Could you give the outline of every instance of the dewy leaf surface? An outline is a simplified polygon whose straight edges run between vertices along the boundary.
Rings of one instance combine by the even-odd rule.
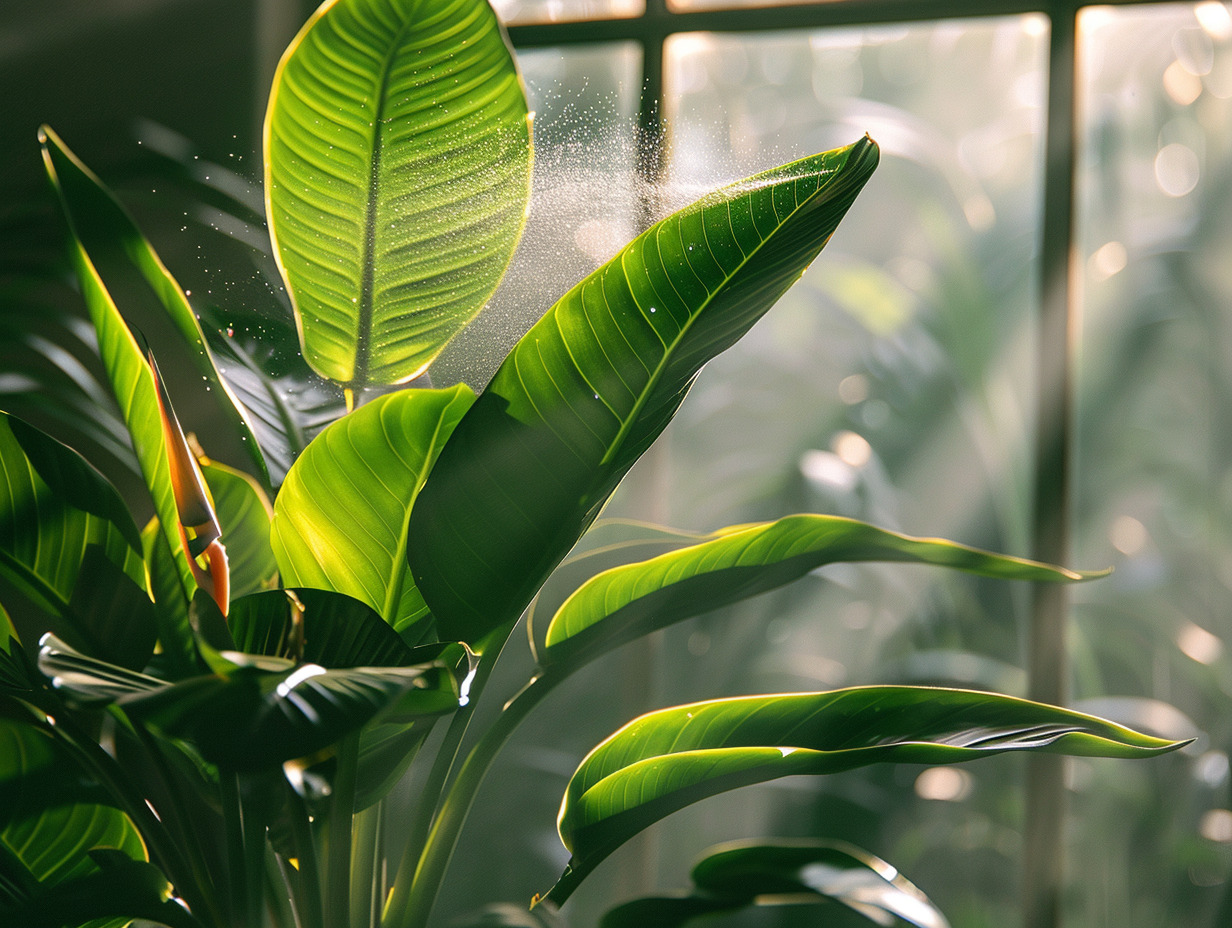
[[[322,5],[285,52],[274,81],[265,130],[267,204],[271,236],[301,324],[305,357],[322,376],[356,387],[368,382],[395,383],[414,378],[482,307],[502,276],[522,230],[529,200],[530,164],[529,117],[520,79],[501,27],[488,4],[456,0],[337,0]]]
[[[1018,558],[990,553],[941,539],[915,538],[884,530],[856,520],[826,515],[802,514],[783,518],[778,521],[724,530],[695,545],[600,573],[578,588],[553,617],[546,636],[546,661],[560,661],[584,651],[590,656],[660,628],[796,580],[812,570],[829,563],[871,560],[924,563],[1000,578],[1052,582],[1075,581],[1091,576]]]
[[[573,288],[521,339],[454,434],[429,479],[412,516],[409,563],[444,636],[476,643],[492,630],[512,624],[545,577],[586,528],[623,475],[666,426],[703,364],[738,340],[795,281],[826,242],[877,164],[878,147],[868,137],[853,145],[768,171],[723,189],[656,224],[608,263]]]
[[[275,502],[271,538],[284,586],[326,589],[344,593],[369,605],[400,633],[424,617],[427,611],[407,567],[406,554],[408,517],[428,471],[451,432],[473,401],[475,395],[464,385],[438,390],[405,390],[378,398],[326,428],[295,461]]]
[[[562,840],[572,854],[570,865],[547,897],[559,905],[601,860],[643,828],[696,801],[731,789],[794,774],[825,774],[881,762],[949,764],[1008,751],[1031,750],[1074,755],[1124,757],[1152,756],[1181,746],[1177,743],[1150,737],[1092,716],[1007,696],[970,691],[919,687],[875,686],[825,692],[732,698],[675,707],[643,715],[612,735],[585,758],[568,785],[557,821]]]

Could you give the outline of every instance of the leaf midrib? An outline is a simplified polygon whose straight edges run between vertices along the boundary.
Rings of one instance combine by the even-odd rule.
[[[355,360],[350,383],[351,387],[362,387],[367,380],[371,357],[371,334],[374,306],[375,261],[378,201],[380,196],[380,175],[384,135],[382,125],[386,108],[389,84],[393,63],[397,56],[404,36],[416,19],[422,0],[408,14],[405,20],[394,36],[382,65],[373,118],[374,138],[369,170],[368,199],[365,207],[363,244],[361,254],[361,280],[357,323]]]

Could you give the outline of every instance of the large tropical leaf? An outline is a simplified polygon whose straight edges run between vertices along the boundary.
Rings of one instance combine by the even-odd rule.
[[[693,544],[707,540],[710,536],[637,521],[622,519],[599,519],[582,537],[544,583],[527,610],[527,627],[533,639],[541,639],[552,618],[575,591],[585,583],[606,570],[651,558]]]
[[[643,715],[612,735],[585,758],[568,785],[557,822],[562,840],[572,854],[568,868],[546,897],[560,905],[599,862],[638,831],[693,802],[730,789],[795,774],[825,774],[881,762],[949,764],[1008,751],[1027,750],[1090,756],[1145,757],[1172,750],[1181,744],[1147,736],[1089,715],[1006,696],[971,691],[912,687],[873,686],[827,692],[732,698],[675,707]]]
[[[284,585],[335,590],[367,603],[401,633],[426,616],[427,609],[411,577],[406,560],[408,516],[432,463],[475,397],[468,387],[460,385],[444,390],[405,390],[378,398],[325,429],[298,458],[275,501],[272,540]]]
[[[40,128],[40,138],[48,171],[53,177],[61,204],[77,241],[108,290],[126,296],[121,304],[127,323],[157,343],[164,362],[190,370],[207,390],[201,392],[201,400],[213,406],[223,421],[242,438],[251,463],[267,484],[269,479],[261,452],[244,411],[216,369],[198,320],[184,292],[121,204],[48,126]]]
[[[488,4],[455,0],[329,0],[316,12],[285,52],[274,80],[265,126],[266,188],[270,232],[301,323],[305,356],[320,374],[351,386],[402,382],[416,376],[483,306],[503,274],[522,229],[529,198],[530,160],[529,118],[520,80],[500,24]]]
[[[0,554],[0,594],[21,638],[31,644],[51,628],[95,653],[132,666],[141,666],[154,648],[154,628],[140,551],[140,535],[116,490],[77,453],[20,420],[0,412]]]
[[[101,791],[82,776],[71,755],[57,744],[46,729],[16,718],[0,718],[0,804],[0,906],[0,924],[25,925],[13,915],[31,907],[37,914],[37,902],[49,886],[70,885],[100,871],[93,852],[103,847],[132,862],[146,860],[145,846],[128,816],[107,802]],[[92,909],[94,916],[114,915],[103,907]],[[126,919],[113,924],[122,926]]]
[[[823,565],[837,562],[879,560],[932,564],[999,578],[1059,582],[1096,576],[975,549],[944,540],[913,538],[842,517],[806,514],[786,517],[775,522],[725,529],[698,544],[644,561],[603,571],[576,590],[555,615],[546,634],[545,662],[557,662],[584,653],[589,656],[671,624],[790,582]]]
[[[853,145],[768,171],[723,189],[653,226],[609,262],[570,291],[521,339],[447,444],[412,513],[409,557],[414,576],[445,637],[478,642],[495,629],[511,625],[545,577],[593,519],[622,476],[665,427],[703,364],[738,340],[792,284],[827,241],[877,163],[878,147],[867,137]]]
[[[159,522],[162,539],[169,551],[183,599],[189,600],[197,587],[185,557],[178,529],[178,516],[153,375],[141,350],[114,302],[78,233],[51,148],[44,144],[43,159],[48,176],[57,192],[69,226],[70,254],[97,337],[101,359],[130,436],[143,478],[150,493]]]
[[[693,868],[691,876],[697,888],[711,895],[755,900],[763,896],[776,896],[799,900],[801,896],[836,900],[883,926],[897,919],[920,928],[949,928],[948,920],[926,895],[887,862],[847,842],[814,840],[775,843],[737,842],[712,848]]]
[[[689,895],[650,897],[630,901],[606,913],[599,928],[677,928],[706,915],[757,905],[814,903],[832,901],[841,903],[883,926],[904,923],[921,928],[949,928],[949,922],[929,898],[887,862],[845,842],[804,840],[774,843],[736,842],[709,849],[691,872],[696,891]]]

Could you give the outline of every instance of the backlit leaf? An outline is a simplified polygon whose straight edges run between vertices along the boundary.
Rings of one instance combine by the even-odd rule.
[[[529,118],[520,80],[500,25],[488,4],[453,0],[329,0],[316,12],[285,52],[275,77],[265,125],[266,187],[270,232],[301,323],[305,357],[320,374],[353,387],[403,382],[417,375],[483,306],[503,274],[521,232],[529,199],[530,159]]]
[[[497,629],[510,627],[548,574],[590,524],[614,487],[669,422],[703,364],[738,340],[795,281],[827,241],[877,163],[878,149],[867,137],[854,145],[780,167],[727,187],[657,224],[571,290],[521,339],[457,429],[434,468],[411,518],[409,558],[417,582],[445,637],[477,643]]]

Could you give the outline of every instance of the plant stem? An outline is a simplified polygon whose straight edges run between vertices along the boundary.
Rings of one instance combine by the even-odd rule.
[[[359,748],[359,732],[352,732],[339,743],[337,751],[337,771],[335,777],[328,826],[325,899],[325,913],[330,925],[345,926],[351,923],[350,891],[351,884],[352,830],[355,803]]]
[[[297,856],[295,904],[297,920],[302,928],[324,928],[321,892],[321,884],[316,852],[307,810],[302,798],[287,783],[288,803],[291,808],[292,839]]]
[[[248,893],[246,888],[247,875],[243,825],[243,813],[237,774],[220,770],[219,781],[226,839],[227,857],[230,867],[230,895],[232,919],[239,928],[258,928],[250,921],[247,904]]]
[[[383,874],[378,862],[382,860],[383,830],[383,803],[379,802],[355,814],[355,846],[352,858],[352,892],[356,896],[351,911],[350,928],[378,928],[384,893]]]
[[[440,812],[429,834],[409,885],[402,879],[408,861],[404,858],[383,922],[384,928],[421,928],[426,924],[457,842],[478,790],[491,764],[508,738],[524,718],[564,676],[544,675],[535,678],[507,704],[498,718],[473,747],[440,806]]]
[[[385,907],[386,911],[407,892],[412,881],[450,772],[453,766],[476,704],[490,674],[491,663],[482,662],[472,683],[469,704],[455,712],[436,755],[421,793],[421,798],[409,831],[393,884],[393,893]]]

